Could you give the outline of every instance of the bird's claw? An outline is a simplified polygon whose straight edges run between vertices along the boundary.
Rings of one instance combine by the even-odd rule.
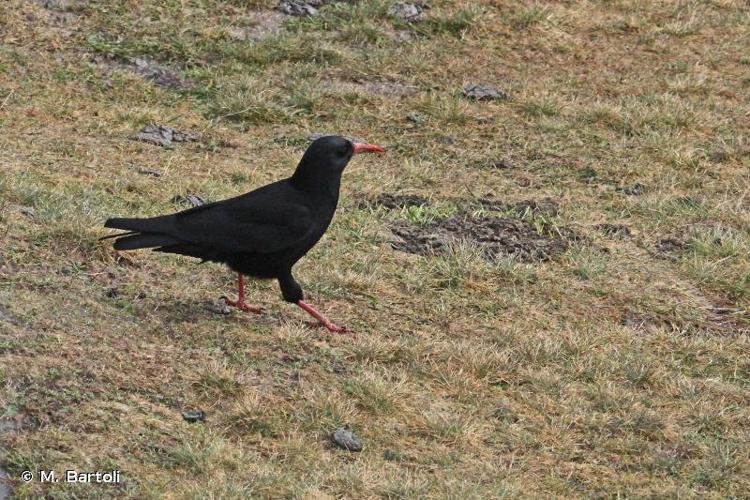
[[[237,301],[233,301],[229,299],[225,296],[221,296],[221,300],[223,300],[226,305],[234,307],[244,312],[251,312],[255,314],[260,314],[264,311],[262,307],[256,307],[247,305],[245,302]]]
[[[316,323],[312,323],[312,326],[326,328],[329,332],[333,333],[348,334],[353,334],[354,332],[346,326],[339,326],[331,322],[324,322],[320,321]]]

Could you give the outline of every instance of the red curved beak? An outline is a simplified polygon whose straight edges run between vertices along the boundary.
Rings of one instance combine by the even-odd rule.
[[[386,151],[382,147],[375,145],[371,144],[359,143],[354,143],[354,154],[369,152],[374,153],[383,153]]]

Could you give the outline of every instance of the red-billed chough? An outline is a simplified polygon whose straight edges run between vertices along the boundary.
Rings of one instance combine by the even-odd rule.
[[[369,144],[353,143],[343,137],[327,136],[316,140],[309,146],[291,177],[272,183],[240,196],[196,207],[173,214],[149,218],[109,218],[104,227],[126,230],[130,232],[109,236],[115,237],[114,248],[121,251],[152,247],[156,251],[186,255],[209,261],[224,263],[238,273],[238,300],[225,302],[244,311],[260,312],[259,308],[251,308],[245,303],[243,275],[264,279],[278,279],[284,301],[296,304],[318,320],[322,326],[333,332],[346,330],[334,324],[304,301],[302,288],[292,276],[291,269],[319,240],[328,228],[337,206],[342,173],[353,155],[365,152],[385,152],[381,147]]]

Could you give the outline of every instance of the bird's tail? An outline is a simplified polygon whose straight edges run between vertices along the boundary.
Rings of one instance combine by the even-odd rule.
[[[132,250],[142,248],[147,248],[158,247],[177,244],[180,241],[163,232],[165,224],[165,220],[160,217],[147,219],[135,218],[110,218],[105,222],[104,227],[125,230],[129,232],[102,237],[99,239],[117,238],[113,245],[116,250]]]

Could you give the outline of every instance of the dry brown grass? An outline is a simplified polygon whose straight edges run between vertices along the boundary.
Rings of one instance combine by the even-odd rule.
[[[748,318],[750,270],[750,19],[745,1],[461,3],[435,0],[424,21],[412,27],[386,16],[390,1],[330,6],[312,20],[291,20],[259,42],[238,40],[231,29],[256,25],[262,2],[208,0],[49,2],[11,0],[0,4],[0,400],[0,462],[18,496],[226,498],[267,497],[411,497],[745,496],[750,489]],[[192,190],[212,200],[242,192],[291,173],[310,132],[342,132],[388,146],[387,156],[355,160],[345,175],[341,207],[326,238],[298,266],[298,276],[321,309],[358,332],[354,339],[309,328],[301,314],[281,301],[275,283],[254,283],[250,296],[268,310],[263,316],[213,315],[201,305],[231,290],[232,278],[223,268],[141,251],[122,261],[97,240],[105,217],[120,214],[156,214],[176,209],[170,198]],[[562,204],[553,224],[573,227],[583,238],[562,255],[544,263],[486,262],[469,246],[435,258],[396,253],[387,242],[388,222],[436,217],[451,200],[489,194],[508,202],[552,197]],[[125,482],[117,487],[22,483],[22,469],[122,470]],[[150,121],[202,132],[206,139],[167,150],[127,138]],[[435,213],[358,209],[361,195],[408,191],[431,199]],[[163,89],[126,68],[132,56],[160,62],[190,83],[184,90]],[[513,95],[510,101],[479,103],[460,98],[460,88],[474,82],[496,84]],[[353,454],[330,447],[328,435],[344,424],[364,439],[364,451]],[[602,223],[626,224],[633,237],[614,239],[594,227]],[[206,410],[206,423],[190,425],[179,414],[186,407]],[[637,183],[647,186],[640,197],[616,190]],[[501,157],[512,161],[514,169],[487,168]],[[425,119],[419,128],[403,118],[414,111]],[[160,169],[162,178],[138,173],[141,168]]]

